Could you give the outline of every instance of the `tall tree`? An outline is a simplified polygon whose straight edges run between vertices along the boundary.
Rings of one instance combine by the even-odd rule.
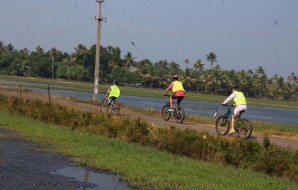
[[[51,57],[52,63],[52,79],[54,79],[55,75],[54,74],[55,60],[57,56],[57,51],[55,47],[53,47],[50,51],[49,53]]]
[[[298,85],[298,78],[293,71],[287,78],[289,82],[293,83],[294,84]]]
[[[184,62],[186,66],[186,70],[188,67],[187,65],[189,64],[189,59],[185,59]]]
[[[74,64],[76,59],[74,56],[66,56],[68,57],[64,58],[62,62],[67,65],[67,78],[69,81],[70,77],[70,66]]]
[[[84,57],[82,59],[82,64],[85,69],[85,66],[86,56],[91,54],[92,51],[91,50],[86,48],[87,49],[80,49],[80,55]]]
[[[217,57],[215,53],[213,52],[209,53],[206,57],[206,59],[209,63],[210,61],[211,66],[211,70],[215,61],[216,63],[217,61]]]
[[[124,65],[128,70],[133,67],[135,67],[136,63],[134,60],[137,58],[135,56],[134,58],[131,52],[127,52],[127,53],[124,57]]]
[[[194,68],[199,71],[202,71],[204,68],[204,64],[202,60],[200,59],[197,61],[196,62],[194,65]]]

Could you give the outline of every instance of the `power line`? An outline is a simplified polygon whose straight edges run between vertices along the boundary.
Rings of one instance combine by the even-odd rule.
[[[59,8],[63,8],[63,10],[68,9],[72,7],[78,7],[79,5],[86,4],[87,2],[87,0],[85,0],[85,2],[78,3],[72,4],[69,3],[69,0],[61,0],[61,1],[44,6],[39,6],[33,7],[29,9],[21,10],[18,12],[16,13],[20,16],[33,15],[33,14],[37,16],[41,16],[51,14],[53,14],[53,11],[57,11],[57,7]],[[67,3],[67,6],[64,8],[65,7],[60,5],[64,4]],[[43,14],[38,14],[41,13]],[[1,11],[0,13],[1,15]],[[49,11],[50,10],[52,11]]]
[[[14,41],[26,41],[38,38],[42,38],[46,37],[48,38],[50,36],[56,36],[57,34],[61,34],[61,33],[65,34],[65,32],[67,32],[72,31],[85,26],[91,24],[89,25],[93,24],[93,22],[87,23],[90,21],[95,19],[93,18],[89,18],[74,25],[68,26],[57,30],[42,34],[34,36],[27,38],[22,38],[11,40]]]
[[[136,45],[128,36],[125,32],[120,26],[117,22],[113,17],[106,7],[105,7],[103,3],[103,6],[116,25],[123,34],[125,37],[136,49],[145,59],[147,59],[145,55],[143,53]]]

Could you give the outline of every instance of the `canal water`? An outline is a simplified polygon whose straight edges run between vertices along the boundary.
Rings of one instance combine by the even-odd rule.
[[[243,114],[243,117],[253,121],[261,121],[266,122],[283,124],[292,125],[298,125],[298,110],[293,109],[275,108],[272,107],[248,106],[248,110]],[[219,103],[211,103],[207,102],[191,101],[186,99],[183,100],[182,104],[185,110],[186,114],[197,116],[212,117],[217,107],[219,114],[223,114],[227,110]],[[147,109],[161,110],[163,105],[169,100],[164,97],[158,98],[154,98],[131,96],[121,95],[118,100],[120,102],[124,104],[140,108]],[[58,94],[64,96],[74,97],[75,98],[84,100],[88,100],[92,99],[93,95],[92,93],[82,92],[69,91],[65,90],[51,90],[51,94]],[[28,88],[33,91],[38,91],[42,93],[47,93],[47,90],[43,89]],[[99,100],[104,98],[103,93],[98,95]]]
[[[291,109],[277,108],[261,106],[248,106],[248,110],[243,114],[243,117],[253,121],[261,121],[266,122],[283,124],[290,125],[298,125],[298,109]],[[219,114],[223,114],[227,110],[219,104],[222,102],[217,103],[201,102],[197,101],[193,101],[187,100],[187,96],[183,101],[182,104],[185,110],[186,114],[197,116],[212,117],[217,107]],[[168,99],[164,97],[158,98],[139,97],[135,96],[129,96],[121,95],[118,101],[124,104],[140,108],[147,109],[161,110],[162,106],[166,103]],[[71,88],[62,87],[66,90],[51,90],[50,94],[60,94],[58,95],[73,97],[79,99],[85,100],[89,100],[93,98],[93,93],[71,91]],[[43,93],[48,93],[46,89],[36,88],[25,88],[33,91],[37,91]],[[0,79],[0,82],[11,83],[15,84],[20,82],[11,81],[3,79]],[[47,85],[31,83],[22,82],[21,84],[26,84],[43,86],[47,86]],[[99,100],[103,99],[104,95],[102,94],[98,94]]]

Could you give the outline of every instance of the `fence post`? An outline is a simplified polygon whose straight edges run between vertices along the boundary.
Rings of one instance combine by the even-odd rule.
[[[22,89],[21,85],[22,87],[21,83],[19,86],[20,92],[20,97],[22,100]]]
[[[48,93],[49,105],[51,105],[50,91],[50,85],[48,85]]]

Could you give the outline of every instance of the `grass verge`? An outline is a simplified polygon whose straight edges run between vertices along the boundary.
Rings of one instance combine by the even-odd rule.
[[[286,179],[271,177],[265,174],[246,169],[235,168],[228,166],[224,166],[202,162],[188,158],[175,155],[159,151],[153,148],[143,146],[136,144],[131,144],[118,140],[96,135],[80,130],[73,130],[67,127],[49,124],[27,118],[14,113],[9,113],[0,111],[0,128],[10,130],[17,131],[21,138],[48,145],[52,151],[71,158],[75,163],[89,166],[98,169],[112,171],[121,175],[123,179],[133,186],[140,187],[144,189],[206,189],[297,189],[297,182]]]

